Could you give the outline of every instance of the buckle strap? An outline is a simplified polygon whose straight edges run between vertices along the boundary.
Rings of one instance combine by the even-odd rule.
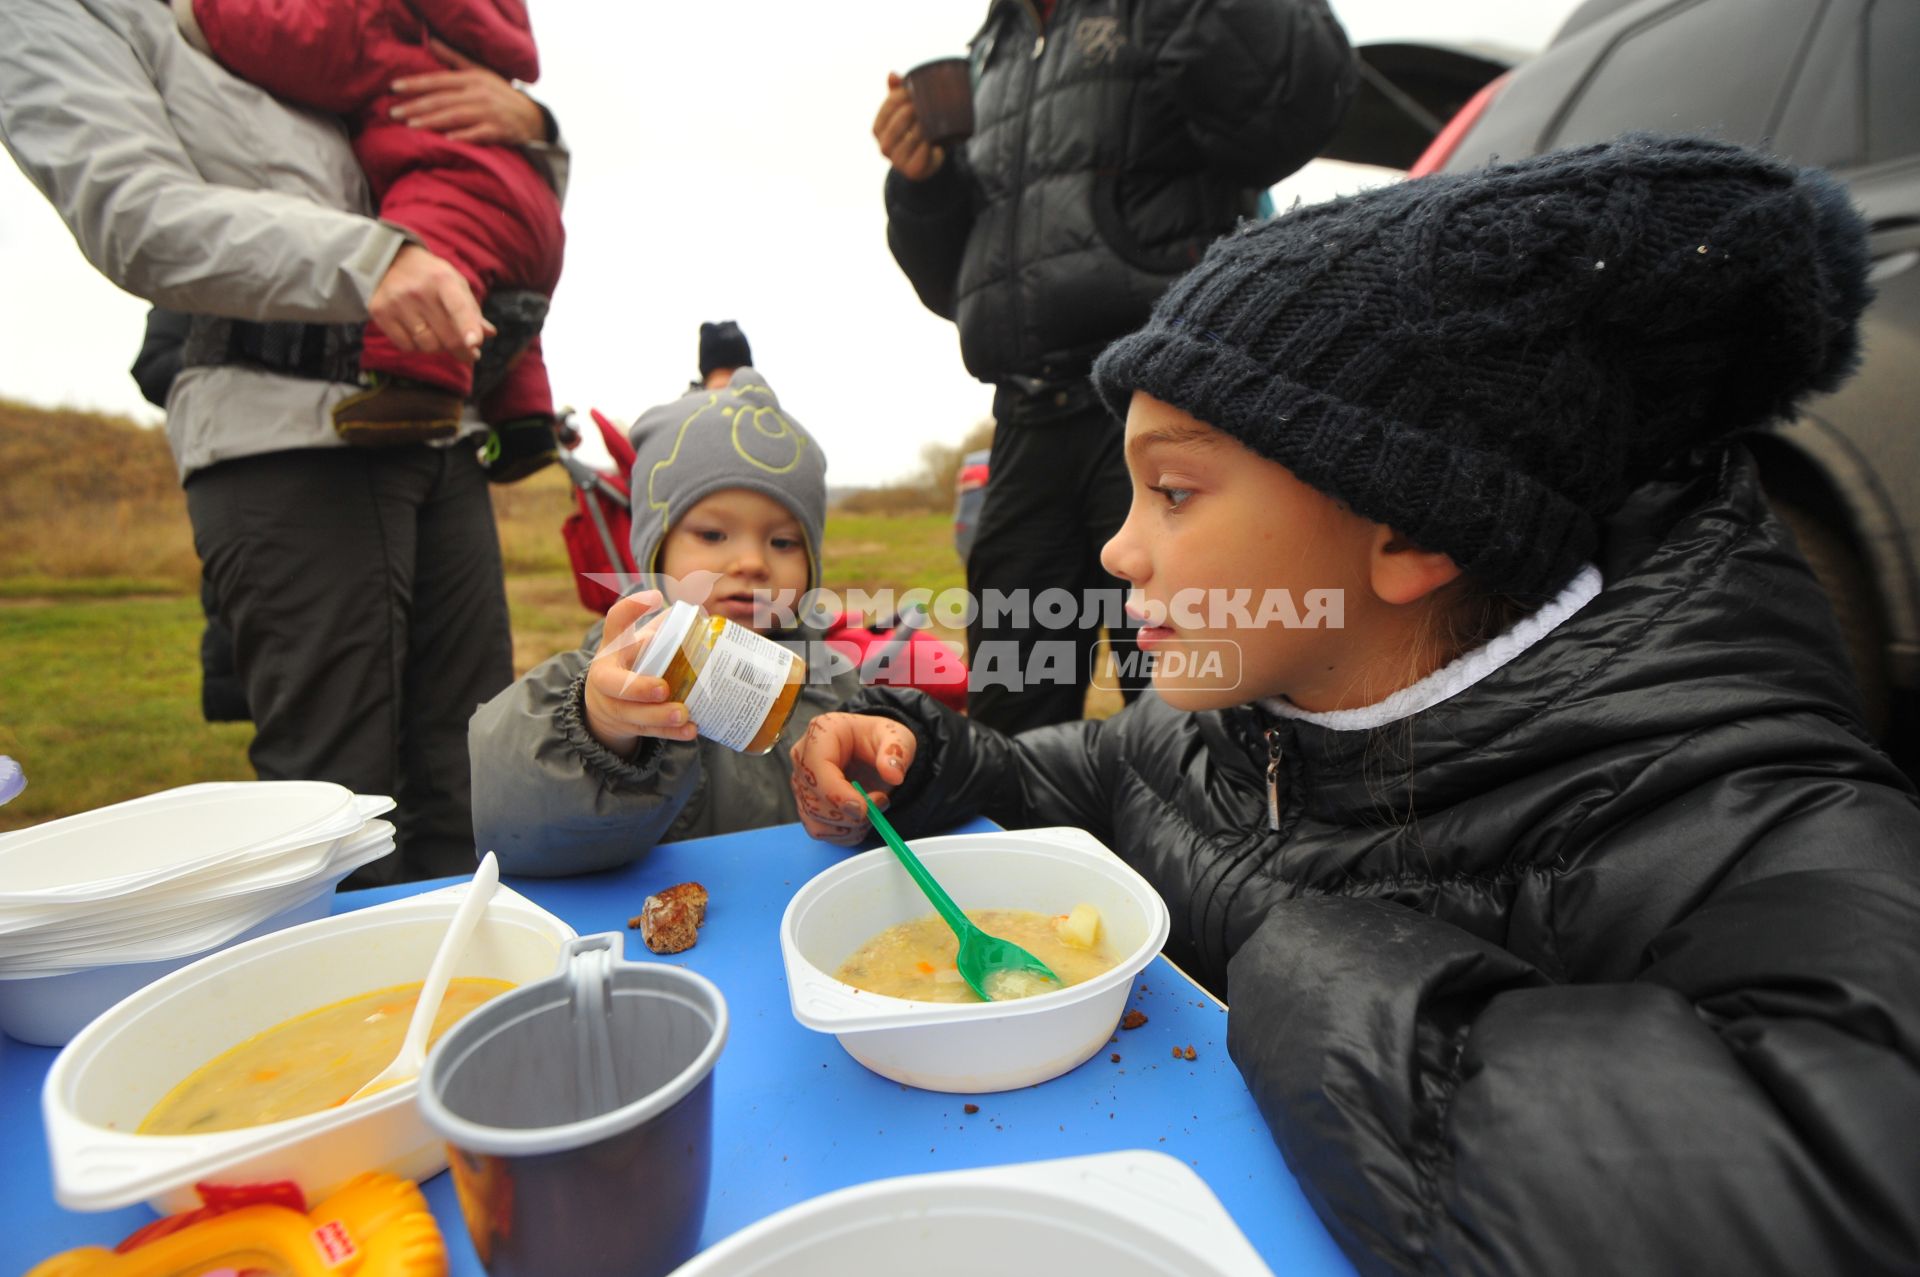
[[[182,353],[183,367],[241,365],[305,379],[358,384],[362,326],[355,324],[326,325],[285,322],[263,323],[197,315],[192,318]]]
[[[241,365],[306,379],[359,385],[363,325],[260,322],[194,315],[182,351],[183,367]],[[473,398],[479,399],[492,389],[543,328],[549,302],[545,296],[529,290],[500,290],[489,295],[481,311],[499,332],[483,346],[476,372]]]

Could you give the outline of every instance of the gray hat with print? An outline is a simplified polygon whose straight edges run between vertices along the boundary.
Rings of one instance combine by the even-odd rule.
[[[628,433],[637,453],[631,480],[633,561],[644,578],[657,574],[659,550],[669,530],[697,503],[715,492],[741,487],[768,496],[789,509],[802,525],[808,558],[810,589],[820,586],[820,555],[826,507],[825,458],[813,437],[781,407],[771,387],[753,367],[741,367],[726,388],[697,390],[643,412]]]

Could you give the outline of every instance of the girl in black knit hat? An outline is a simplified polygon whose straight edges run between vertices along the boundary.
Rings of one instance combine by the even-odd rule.
[[[794,752],[799,808],[815,835],[849,843],[863,834],[850,775],[888,792],[894,822],[912,834],[980,813],[1009,826],[1085,826],[1157,885],[1174,917],[1166,955],[1229,1002],[1229,1048],[1303,1188],[1354,1263],[1365,1272],[1915,1272],[1920,1251],[1920,816],[1910,784],[1868,742],[1826,598],[1766,504],[1739,438],[1846,375],[1866,294],[1864,226],[1826,177],[1712,141],[1633,138],[1468,174],[1419,179],[1248,227],[1219,244],[1095,370],[1125,426],[1135,490],[1130,519],[1104,552],[1166,659],[1152,695],[1114,717],[1002,737],[913,696],[868,688],[849,715],[823,715]]]

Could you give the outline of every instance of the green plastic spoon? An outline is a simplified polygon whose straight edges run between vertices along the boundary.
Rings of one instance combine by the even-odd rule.
[[[855,780],[852,785],[865,802],[870,821],[958,939],[956,966],[965,983],[984,1001],[994,1000],[987,990],[988,978],[998,971],[1026,971],[1060,985],[1059,978],[1039,959],[1016,944],[983,931],[968,918],[903,841],[861,785]]]

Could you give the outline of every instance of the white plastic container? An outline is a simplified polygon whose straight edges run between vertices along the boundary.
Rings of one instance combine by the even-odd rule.
[[[671,1277],[836,1277],[851,1272],[910,1272],[919,1277],[985,1277],[990,1274],[1095,1273],[1102,1277],[1273,1277],[1205,1182],[1185,1164],[1161,1152],[1130,1150],[1061,1160],[879,1180],[827,1194],[781,1211],[725,1239],[674,1271]]]
[[[922,1089],[976,1094],[1017,1088],[1059,1076],[1087,1060],[1106,1043],[1124,1009],[1133,979],[1161,949],[1170,928],[1166,907],[1149,883],[1088,833],[1071,827],[915,839],[910,845],[962,909],[1015,908],[1060,915],[1083,901],[1100,910],[1105,948],[1120,959],[1114,968],[1086,982],[1036,997],[992,1003],[946,1004],[905,1000],[863,992],[831,975],[859,946],[887,927],[929,914],[933,909],[888,849],[878,849],[849,859],[815,876],[795,894],[783,916],[780,935],[793,1013],[805,1027],[834,1034],[851,1057],[882,1076]]]
[[[121,895],[199,873],[258,860],[348,834],[365,822],[352,792],[334,783],[307,781],[196,784],[54,820],[0,837],[0,907],[10,913],[39,905],[73,904]]]
[[[64,1049],[48,1074],[42,1099],[56,1198],[72,1210],[106,1210],[145,1200],[163,1214],[196,1206],[192,1184],[292,1180],[314,1201],[360,1171],[382,1170],[421,1180],[445,1167],[445,1148],[419,1117],[415,1080],[322,1113],[239,1130],[199,1136],[145,1136],[132,1133],[162,1096],[194,1070],[240,1042],[295,1015],[372,990],[422,979],[466,886],[462,885],[294,927],[221,951],[160,979],[97,1018]],[[573,928],[507,888],[500,888],[454,974],[527,983],[550,975]]]
[[[100,1013],[163,976],[220,950],[327,916],[338,884],[352,871],[393,851],[393,825],[372,820],[362,835],[337,841],[318,877],[217,904],[221,917],[137,943],[108,930],[96,945],[83,946],[65,958],[50,956],[36,961],[12,960],[0,971],[0,1031],[17,1040],[43,1046],[64,1046]]]

